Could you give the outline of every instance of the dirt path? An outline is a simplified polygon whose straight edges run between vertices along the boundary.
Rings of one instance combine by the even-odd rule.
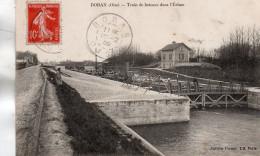
[[[43,82],[42,72],[39,66],[33,66],[24,69],[18,70],[16,72],[16,86],[15,84],[16,90],[16,154],[17,156],[22,155],[28,155],[29,150],[32,145],[30,143],[32,139],[32,132],[35,118],[39,102],[41,91],[42,86],[44,81]]]
[[[67,128],[64,122],[63,123],[64,114],[62,113],[62,109],[59,102],[58,101],[55,88],[50,82],[47,82],[45,95],[45,99],[43,112],[41,122],[40,134],[38,151],[38,155],[41,156],[68,156],[73,155],[73,151],[70,142],[72,138],[66,134]]]
[[[40,99],[41,94],[44,81],[42,70],[39,66],[33,66],[16,71],[16,155],[19,156],[29,155],[34,146],[33,145],[33,137],[34,133],[33,132],[35,124],[36,114],[39,107]],[[56,156],[65,155],[73,155],[73,152],[70,146],[70,142],[71,138],[65,134],[67,130],[65,125],[63,122],[63,116],[59,102],[58,102],[54,86],[48,82],[47,83],[45,93],[45,99],[43,112],[41,121],[39,145],[38,150],[38,155],[58,155]]]

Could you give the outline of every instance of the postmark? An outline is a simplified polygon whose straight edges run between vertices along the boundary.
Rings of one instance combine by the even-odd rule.
[[[90,51],[96,55],[102,58],[106,58],[110,56],[119,52],[120,50],[127,51],[131,45],[133,36],[131,28],[127,21],[122,17],[118,15],[111,13],[105,13],[107,14],[102,14],[94,19],[90,24],[87,31],[87,44]]]
[[[45,2],[31,2],[27,3],[27,44],[30,45],[35,45],[41,50],[48,53],[60,53],[62,50],[60,44],[61,46],[61,17],[60,19],[61,13],[61,4],[56,2],[57,3]]]

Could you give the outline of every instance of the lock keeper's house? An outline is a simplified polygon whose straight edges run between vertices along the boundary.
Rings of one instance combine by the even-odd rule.
[[[183,43],[177,43],[174,41],[173,40],[172,44],[169,44],[165,46],[165,47],[160,50],[161,52],[161,68],[163,69],[167,69],[172,68],[178,63],[182,63],[189,62],[189,55],[191,50],[188,46]]]

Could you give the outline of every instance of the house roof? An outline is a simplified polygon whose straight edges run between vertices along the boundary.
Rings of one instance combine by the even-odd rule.
[[[165,46],[165,47],[160,50],[163,51],[167,51],[176,49],[182,45],[184,45],[187,49],[191,50],[188,46],[183,43],[178,43],[174,42],[171,44],[169,44]]]

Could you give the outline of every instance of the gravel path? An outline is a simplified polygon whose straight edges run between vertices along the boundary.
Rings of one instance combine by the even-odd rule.
[[[19,70],[16,71],[16,86],[15,84],[16,90],[16,154],[17,156],[22,155],[27,155],[28,153],[28,148],[29,150],[31,146],[30,144],[32,137],[32,132],[36,113],[39,102],[41,91],[42,86],[44,82],[43,80],[41,68],[37,66],[33,66],[31,67],[30,67]]]

